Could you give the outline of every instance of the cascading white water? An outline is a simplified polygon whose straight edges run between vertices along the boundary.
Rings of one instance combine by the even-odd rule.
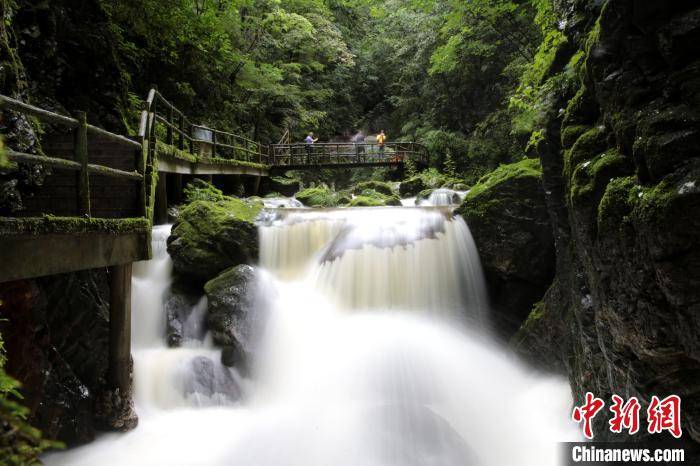
[[[431,192],[427,199],[423,199],[417,202],[420,206],[443,206],[458,205],[463,199],[466,193],[465,191],[456,191],[444,188],[436,189]]]
[[[478,258],[467,226],[448,210],[437,208],[375,208],[331,210],[279,210],[260,228],[262,273],[259,286],[270,298],[258,310],[266,319],[244,403],[226,407],[224,400],[210,397],[208,403],[195,403],[182,382],[192,371],[190,361],[200,355],[216,361],[217,351],[202,344],[176,350],[165,348],[162,336],[163,308],[159,298],[168,286],[162,279],[170,265],[161,253],[167,232],[154,232],[155,260],[134,269],[134,352],[137,408],[141,423],[133,433],[105,435],[92,445],[46,457],[47,464],[94,465],[152,465],[333,466],[480,465],[492,466],[557,465],[558,441],[578,439],[575,428],[568,421],[571,398],[566,382],[528,373],[481,331],[487,303]]]

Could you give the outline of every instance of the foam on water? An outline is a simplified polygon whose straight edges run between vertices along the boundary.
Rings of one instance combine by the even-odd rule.
[[[45,457],[47,465],[107,465],[366,466],[473,465],[496,466],[557,465],[558,441],[578,439],[577,431],[569,420],[571,397],[567,382],[530,373],[487,336],[482,327],[488,318],[486,294],[477,252],[465,223],[445,208],[375,208],[371,209],[282,209],[269,215],[260,230],[262,267],[259,288],[269,299],[259,302],[257,312],[265,318],[248,381],[219,364],[219,351],[204,340],[179,349],[168,349],[164,342],[162,297],[168,288],[170,264],[164,250],[167,228],[154,231],[154,260],[135,266],[133,306],[135,394],[140,423],[137,429],[125,434],[106,434],[93,444]]]

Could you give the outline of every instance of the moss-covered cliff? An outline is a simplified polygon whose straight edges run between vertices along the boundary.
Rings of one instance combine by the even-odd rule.
[[[556,1],[550,24],[551,34],[561,37],[549,55],[538,89],[540,125],[531,146],[542,161],[543,182],[554,227],[557,255],[557,269],[554,283],[515,339],[515,345],[537,363],[567,371],[579,401],[588,390],[606,399],[614,392],[647,400],[653,395],[679,394],[683,400],[683,426],[687,435],[700,442],[700,286],[700,215],[700,124],[700,81],[698,77],[700,26],[700,10],[694,1],[655,2],[611,0],[602,3],[573,0]]]

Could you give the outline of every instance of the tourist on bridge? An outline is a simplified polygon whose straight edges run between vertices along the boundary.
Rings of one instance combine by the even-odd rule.
[[[359,162],[361,155],[365,154],[365,146],[364,148],[365,140],[365,136],[362,131],[363,130],[358,130],[357,134],[353,137],[353,141],[356,146],[356,153],[357,159]]]
[[[379,152],[380,158],[384,158],[385,152],[386,135],[384,130],[381,130],[379,135],[376,138],[379,148]]]
[[[311,157],[313,149],[312,147],[314,143],[318,142],[318,138],[314,138],[314,134],[313,132],[309,132],[309,133],[305,139],[307,158],[307,164],[311,164]]]

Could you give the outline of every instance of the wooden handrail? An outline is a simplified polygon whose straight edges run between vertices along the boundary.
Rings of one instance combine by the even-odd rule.
[[[145,192],[145,174],[138,170],[144,171],[143,164],[140,160],[143,147],[141,143],[120,135],[115,134],[93,125],[88,124],[85,112],[76,112],[77,118],[67,116],[37,107],[7,96],[0,95],[0,109],[5,109],[35,117],[41,121],[51,124],[70,128],[74,134],[73,161],[56,157],[19,152],[8,149],[7,154],[11,162],[41,164],[56,168],[76,171],[76,187],[78,215],[83,216],[90,216],[91,211],[90,198],[90,174],[130,179],[141,183],[141,192]],[[133,149],[135,156],[134,171],[130,172],[96,164],[89,163],[88,142],[89,135],[96,135],[108,140]],[[143,216],[146,212],[145,196],[139,196],[139,211]],[[145,129],[148,125],[148,112],[144,113],[140,127]]]

